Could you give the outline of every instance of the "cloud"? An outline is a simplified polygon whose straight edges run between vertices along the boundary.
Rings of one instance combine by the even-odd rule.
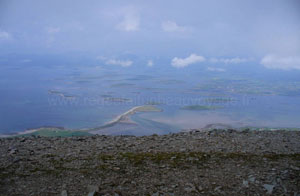
[[[234,57],[236,58],[221,58],[219,59],[215,58],[211,58],[210,61],[212,63],[218,63],[233,64],[237,64],[246,62],[250,61],[250,59],[244,58]]]
[[[52,34],[58,33],[62,30],[58,27],[47,27],[46,29],[47,33]]]
[[[47,27],[46,30],[47,34],[48,34],[46,38],[46,45],[47,47],[51,47],[54,42],[55,42],[56,38],[55,39],[56,35],[57,34],[62,30],[58,27]]]
[[[217,72],[225,72],[226,70],[222,68],[208,67],[207,68],[208,71]]]
[[[13,39],[11,34],[5,31],[1,31],[0,29],[0,41],[5,41],[12,40]]]
[[[153,61],[151,60],[149,60],[147,64],[148,67],[152,67],[153,65]]]
[[[171,65],[174,67],[178,68],[182,68],[194,63],[201,62],[205,61],[205,58],[203,56],[199,56],[195,54],[192,54],[188,57],[183,59],[179,58],[176,57],[172,59]]]
[[[168,32],[181,32],[186,31],[187,28],[183,26],[179,26],[176,22],[170,21],[165,21],[161,23],[161,27],[163,31]]]
[[[126,7],[128,8],[124,8],[124,10],[122,12],[122,20],[116,27],[118,30],[130,32],[131,31],[137,31],[139,30],[140,20],[139,14],[137,12],[133,7]]]
[[[267,55],[264,57],[262,59],[260,63],[266,67],[266,68],[273,69],[289,70],[296,69],[300,70],[300,56],[285,56],[285,57],[273,55],[271,54],[272,55]]]
[[[123,67],[127,67],[131,66],[133,62],[129,60],[121,60],[111,59],[109,60],[108,60],[104,63],[111,65],[118,65]]]

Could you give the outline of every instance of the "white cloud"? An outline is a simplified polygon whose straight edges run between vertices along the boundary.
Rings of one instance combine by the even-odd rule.
[[[0,41],[12,40],[12,35],[9,33],[5,31],[1,31],[0,29]]]
[[[179,26],[176,22],[170,21],[165,21],[161,23],[161,27],[163,31],[168,32],[181,32],[186,31],[187,28],[183,26]]]
[[[152,67],[153,65],[153,61],[151,60],[149,60],[147,64],[148,67]]]
[[[46,27],[45,29],[47,33],[46,41],[46,45],[47,47],[51,47],[52,45],[56,40],[56,35],[62,30],[58,27]]]
[[[123,9],[121,14],[122,16],[122,20],[116,27],[118,30],[130,32],[128,31],[135,31],[139,30],[140,20],[139,14],[138,14],[137,10],[132,7],[127,7]]]
[[[62,30],[58,27],[49,27],[47,28],[46,29],[47,33],[52,34],[58,33]]]
[[[219,72],[225,72],[226,70],[222,68],[208,67],[207,68],[208,71]]]
[[[219,59],[215,58],[211,58],[210,61],[212,63],[218,63],[233,64],[237,64],[246,62],[250,61],[250,59],[244,58],[234,57],[236,58],[221,58]]]
[[[268,55],[264,57],[263,57],[260,63],[266,67],[266,68],[275,69],[289,70],[296,69],[300,70],[300,56],[285,56],[285,57],[273,55]]]
[[[195,54],[192,54],[188,57],[183,59],[181,58],[176,58],[178,57],[173,58],[171,64],[173,67],[182,68],[194,63],[201,62],[205,61],[205,58],[203,56],[199,56]]]
[[[111,65],[118,65],[123,67],[127,67],[131,66],[133,62],[129,60],[121,60],[111,59],[109,60],[108,60],[104,63]]]

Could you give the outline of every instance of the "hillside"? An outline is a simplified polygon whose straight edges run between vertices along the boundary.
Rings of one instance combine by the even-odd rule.
[[[296,195],[300,193],[300,132],[279,130],[275,131],[251,131],[217,130],[207,131],[191,130],[187,132],[181,132],[176,134],[162,135],[154,135],[141,137],[127,136],[99,136],[101,135],[62,138],[56,137],[26,137],[0,138],[0,195],[112,195],[151,195],[155,196],[162,195],[262,195],[270,194],[275,195]]]

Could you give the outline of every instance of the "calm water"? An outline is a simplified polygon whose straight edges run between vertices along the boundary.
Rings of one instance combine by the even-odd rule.
[[[78,129],[95,127],[101,125],[135,106],[153,103],[164,112],[138,113],[131,118],[140,126],[133,128],[119,128],[111,134],[129,134],[142,135],[146,134],[175,132],[185,128],[201,128],[213,123],[221,123],[236,127],[250,126],[261,127],[281,127],[300,128],[300,84],[294,72],[292,80],[290,76],[283,76],[278,80],[272,79],[275,73],[256,74],[256,79],[250,75],[236,71],[230,71],[223,73],[213,73],[199,69],[189,69],[181,70],[164,68],[158,72],[155,68],[142,67],[133,69],[98,65],[85,65],[81,63],[41,64],[34,62],[23,64],[17,62],[13,63],[7,62],[1,62],[0,69],[0,133],[12,133],[44,126],[55,126]],[[212,110],[186,110],[182,107],[191,105],[219,106]]]

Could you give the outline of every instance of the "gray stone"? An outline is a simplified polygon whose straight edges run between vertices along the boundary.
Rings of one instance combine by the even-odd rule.
[[[98,191],[99,191],[99,187],[95,185],[88,185],[87,190],[88,188],[88,196],[95,196]]]
[[[270,184],[264,184],[263,187],[267,190],[267,194],[272,194],[273,190],[275,186]]]
[[[300,169],[300,168],[292,165],[290,167],[291,169],[299,171]]]
[[[256,179],[255,177],[251,176],[250,175],[249,180],[250,182],[254,183]]]
[[[243,180],[243,186],[245,187],[249,187],[249,182],[245,180]]]
[[[61,196],[68,196],[67,192],[68,191],[64,190],[61,192]]]

